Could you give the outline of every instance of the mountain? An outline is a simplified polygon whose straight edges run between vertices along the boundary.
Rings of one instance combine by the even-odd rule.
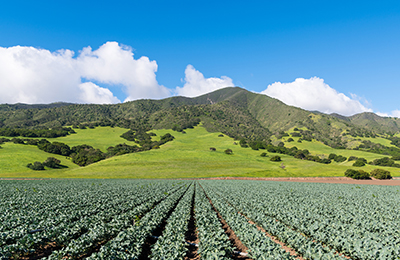
[[[382,117],[372,113],[363,113],[348,117],[335,114],[329,115],[317,112],[313,112],[287,105],[280,101],[265,95],[254,93],[238,87],[231,87],[222,89],[193,98],[181,97],[172,97],[160,100],[140,100],[118,104],[106,105],[57,103],[46,105],[27,105],[23,104],[9,105],[0,105],[0,127],[21,128],[48,128],[72,125],[115,125],[136,130],[145,130],[167,128],[181,131],[196,125],[201,121],[204,127],[211,132],[222,132],[237,139],[260,140],[269,140],[272,135],[279,136],[288,130],[296,128],[300,129],[305,140],[314,138],[332,147],[346,147],[346,135],[357,136],[375,136],[379,134],[392,134],[400,131],[399,119]]]

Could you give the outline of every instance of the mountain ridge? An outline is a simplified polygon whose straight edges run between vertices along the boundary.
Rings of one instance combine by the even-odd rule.
[[[6,104],[0,105],[0,127],[16,128],[48,128],[71,125],[90,124],[116,125],[126,128],[148,130],[152,129],[171,128],[179,131],[192,127],[201,121],[207,130],[213,132],[219,131],[237,139],[260,140],[268,140],[274,135],[296,128],[304,129],[304,134],[316,139],[332,147],[346,147],[346,135],[358,136],[391,135],[400,131],[400,121],[396,118],[387,118],[368,112],[358,114],[348,117],[336,114],[326,114],[319,112],[314,112],[287,105],[277,99],[262,94],[254,93],[239,87],[229,87],[221,89],[192,98],[176,96],[158,100],[145,99],[109,105],[58,103],[36,105],[18,104],[12,105]]]

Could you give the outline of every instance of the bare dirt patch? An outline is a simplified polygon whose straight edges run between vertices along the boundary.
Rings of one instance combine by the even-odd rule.
[[[297,182],[320,183],[326,183],[349,184],[372,185],[381,185],[396,186],[400,186],[400,179],[382,180],[375,179],[367,180],[357,180],[346,177],[292,177],[282,178],[278,177],[274,178],[263,178],[241,177],[216,177],[214,178],[205,178],[203,179],[214,180],[246,180],[269,181],[278,181]]]

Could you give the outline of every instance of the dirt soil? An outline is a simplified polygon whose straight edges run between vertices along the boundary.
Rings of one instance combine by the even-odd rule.
[[[214,178],[204,178],[210,180],[254,180],[261,181],[259,180],[268,181],[278,181],[297,182],[320,183],[326,183],[349,184],[372,185],[381,185],[396,186],[400,186],[400,179],[395,178],[390,180],[380,180],[376,179],[366,180],[357,180],[346,177],[302,177],[282,178],[278,177],[274,178],[263,178],[241,177],[218,177]]]

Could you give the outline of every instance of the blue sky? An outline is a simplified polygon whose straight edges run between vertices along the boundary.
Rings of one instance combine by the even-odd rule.
[[[14,2],[3,2],[0,11],[0,47],[4,49],[0,54],[0,76],[7,76],[7,80],[0,79],[0,103],[73,101],[80,102],[66,92],[75,93],[81,96],[81,101],[91,103],[112,103],[140,98],[159,98],[180,94],[190,96],[231,83],[249,90],[273,96],[287,103],[309,109],[318,109],[324,112],[336,112],[349,115],[357,112],[368,111],[400,117],[400,80],[398,76],[400,71],[400,1],[392,1],[184,1],[24,1]],[[66,61],[74,63],[85,47],[91,46],[92,50],[84,60],[85,65],[67,65],[78,66],[70,71],[85,70],[75,75],[82,81],[74,81],[64,85],[57,82],[57,78],[74,78],[68,74],[58,75],[58,70],[64,70],[62,66],[50,75],[38,71],[41,78],[33,78],[30,84],[21,81],[20,65],[15,64],[15,73],[10,72],[10,64],[14,64],[16,55],[28,55],[25,49],[11,49],[16,46],[24,46],[53,53],[61,49],[74,51],[73,55],[59,60],[57,64]],[[87,67],[97,68],[98,60],[89,62],[87,57],[100,56],[96,51],[109,42],[115,42],[112,48],[133,53],[135,61],[148,56],[149,62],[142,62],[151,83],[142,84],[134,79],[128,80],[121,78],[131,75],[128,71],[119,72],[127,67],[134,70],[142,65],[110,65],[120,77],[97,75],[93,72],[87,71]],[[63,86],[61,90],[41,87],[48,78],[54,79],[53,86]],[[7,98],[5,91],[10,85],[20,90]],[[61,96],[51,95],[47,98],[40,98],[50,91],[67,94]],[[58,66],[51,63],[31,63],[54,68]],[[36,55],[42,62],[49,54],[41,53]],[[141,77],[142,68],[131,77]],[[22,92],[20,99],[14,98]],[[301,95],[307,91],[311,95]]]

